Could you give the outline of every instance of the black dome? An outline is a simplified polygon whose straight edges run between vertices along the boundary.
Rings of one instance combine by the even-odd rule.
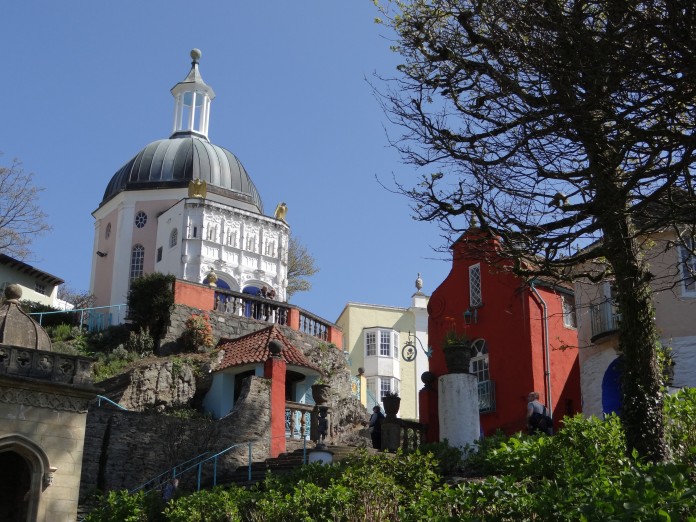
[[[181,136],[175,135],[168,139],[159,140],[149,144],[114,174],[105,191],[102,204],[124,190],[141,190],[167,188],[186,187],[192,179],[201,179],[207,183],[209,192],[215,192],[249,204],[262,214],[263,206],[259,193],[242,164],[234,154],[223,148],[210,143],[207,139],[188,134]]]

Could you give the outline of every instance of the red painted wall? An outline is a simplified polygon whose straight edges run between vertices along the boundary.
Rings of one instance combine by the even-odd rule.
[[[203,310],[214,310],[215,294],[214,288],[205,285],[183,281],[177,279],[174,284],[174,300],[176,304],[181,304],[196,308]]]
[[[484,338],[488,346],[490,379],[495,382],[496,402],[495,412],[481,413],[480,421],[484,434],[491,434],[500,429],[509,434],[526,428],[526,406],[528,392],[540,391],[541,401],[545,399],[544,321],[539,302],[521,280],[506,270],[507,262],[493,258],[494,242],[488,242],[485,251],[488,262],[482,260],[482,245],[470,243],[470,238],[481,237],[477,230],[466,234],[453,245],[453,260],[451,272],[432,295],[429,302],[429,338],[433,351],[429,370],[439,376],[447,373],[442,346],[446,332],[454,324],[457,332],[472,340]],[[549,353],[551,364],[551,389],[554,406],[562,403],[562,411],[554,407],[554,417],[557,421],[570,410],[574,413],[580,411],[580,393],[576,330],[564,327],[560,294],[537,284],[536,290],[546,302],[548,311]],[[476,264],[481,266],[481,285],[483,304],[477,311],[477,322],[466,326],[463,313],[469,308],[469,267]],[[439,439],[437,408],[427,407],[420,421],[428,424],[428,439],[432,441]],[[573,347],[562,352],[561,346]]]
[[[270,357],[266,361],[264,367],[264,377],[271,380],[271,426],[270,457],[275,458],[286,451],[285,412],[286,410],[285,392],[286,372],[286,361],[281,357]]]

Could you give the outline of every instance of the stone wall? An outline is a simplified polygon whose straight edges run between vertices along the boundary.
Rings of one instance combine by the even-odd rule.
[[[29,518],[33,520],[47,520],[59,522],[73,522],[76,516],[80,474],[80,464],[83,458],[83,444],[87,407],[94,393],[71,386],[60,386],[50,383],[0,379],[0,417],[2,421],[0,432],[0,452],[12,451],[24,457],[30,468],[30,496],[28,503]]]
[[[184,419],[160,414],[117,410],[109,406],[90,409],[87,421],[80,495],[83,499],[96,490],[133,489],[176,465],[207,451],[218,452],[236,444],[243,444],[218,459],[218,481],[224,481],[225,476],[248,462],[248,449],[247,442],[252,441],[252,459],[261,460],[266,458],[269,450],[270,416],[270,388],[267,379],[249,377],[246,382],[236,408],[225,418],[215,421],[202,418]],[[181,476],[181,488],[194,489],[196,481],[196,469]],[[209,482],[212,472],[212,462],[203,467],[203,483]]]

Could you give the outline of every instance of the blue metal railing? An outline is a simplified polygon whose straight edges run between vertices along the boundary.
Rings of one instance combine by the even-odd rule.
[[[103,330],[110,326],[121,323],[121,319],[125,317],[126,304],[120,304],[118,305],[104,306],[67,310],[43,312],[34,312],[28,315],[39,316],[38,322],[42,325],[43,317],[52,314],[80,314],[80,320],[79,324],[80,328],[86,327],[91,332]],[[109,310],[115,308],[115,313]]]
[[[98,407],[101,407],[102,403],[102,401],[104,401],[124,411],[128,411],[128,409],[121,405],[115,402],[107,397],[101,395],[97,395],[98,403]]]
[[[209,456],[211,452],[207,451],[188,460],[180,464],[178,464],[172,468],[160,474],[128,492],[132,494],[142,490],[146,493],[160,486],[167,478],[171,477],[173,478],[178,476],[185,471],[189,469],[188,467],[181,471],[176,472],[180,467],[191,465],[195,466],[197,462],[201,462]]]
[[[366,398],[367,403],[366,407],[370,413],[374,407],[375,406],[379,406],[381,407],[380,401],[376,398],[368,386],[366,389],[367,400]]]

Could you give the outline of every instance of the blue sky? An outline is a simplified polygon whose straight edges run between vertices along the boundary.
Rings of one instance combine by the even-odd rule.
[[[393,174],[404,182],[417,176],[389,146],[384,129],[388,124],[368,84],[375,72],[391,76],[399,57],[389,50],[388,30],[372,22],[377,13],[371,0],[178,1],[110,2],[83,0],[60,2],[26,0],[3,5],[3,115],[0,126],[0,164],[7,166],[16,156],[35,177],[35,184],[45,188],[40,203],[53,226],[53,232],[35,241],[30,263],[64,279],[74,289],[88,290],[93,238],[93,212],[112,174],[149,142],[170,136],[174,103],[168,89],[185,77],[190,67],[189,49],[202,49],[201,74],[217,95],[211,107],[210,140],[236,153],[264,198],[265,213],[271,215],[279,200],[288,203],[287,219],[293,233],[312,252],[321,271],[312,278],[312,292],[296,294],[291,302],[333,322],[348,301],[408,307],[417,272],[422,273],[425,293],[431,293],[449,272],[450,261],[432,249],[443,242],[436,226],[412,220],[407,200],[385,190],[375,181],[375,175],[389,184]]]

